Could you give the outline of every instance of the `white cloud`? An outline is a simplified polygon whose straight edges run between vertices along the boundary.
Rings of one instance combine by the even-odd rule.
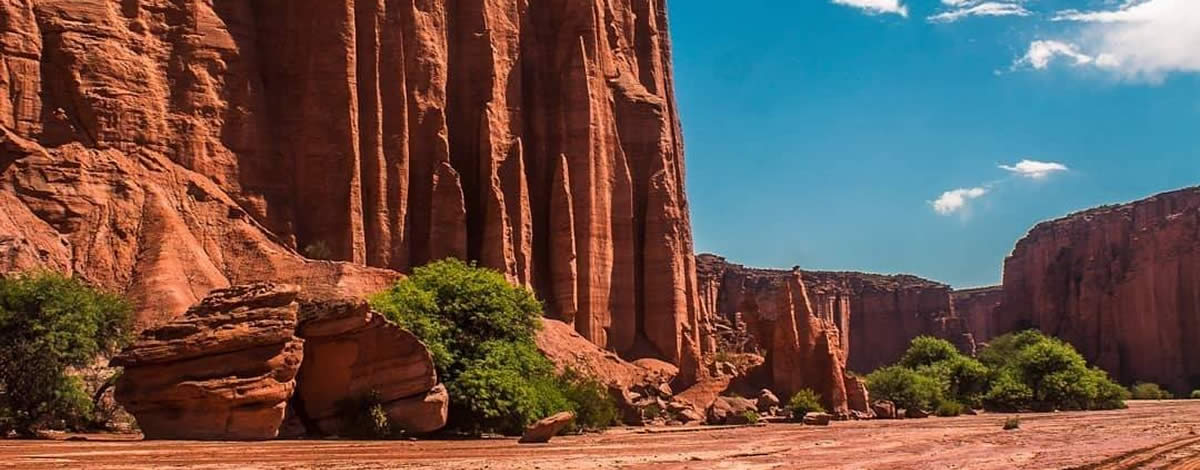
[[[976,187],[974,188],[961,188],[945,192],[936,200],[931,203],[935,211],[941,215],[951,215],[966,208],[969,201],[975,199],[979,198],[987,194],[988,190],[982,187]]]
[[[834,4],[843,5],[861,9],[871,14],[896,14],[904,17],[908,17],[908,8],[902,2],[902,0],[833,0]]]
[[[1013,166],[1005,165],[999,165],[999,168],[1006,170],[1022,177],[1033,179],[1042,179],[1053,173],[1069,171],[1069,169],[1066,165],[1054,162],[1044,162],[1025,159]]]
[[[1076,44],[1053,40],[1041,40],[1032,42],[1026,54],[1014,63],[1014,69],[1024,66],[1028,66],[1039,70],[1046,69],[1055,58],[1062,57],[1069,59],[1076,65],[1085,65],[1097,62],[1097,58],[1084,54]]]
[[[982,2],[966,0],[943,0],[943,4],[956,8],[928,17],[929,22],[942,23],[948,23],[972,16],[1030,16],[1031,12],[1018,3],[986,1]]]
[[[1081,25],[1070,40],[1035,41],[1030,47],[1030,53],[1018,60],[1016,66],[1027,65],[1037,69],[1046,68],[1053,56],[1065,56],[1073,59],[1076,65],[1091,65],[1116,74],[1119,78],[1160,83],[1170,73],[1200,73],[1200,0],[1130,0],[1112,10],[1086,12],[1077,10],[1059,11],[1053,19],[1059,22],[1077,23]],[[1067,44],[1067,48],[1046,48],[1054,44]],[[1035,53],[1043,54],[1048,59],[1039,61]]]

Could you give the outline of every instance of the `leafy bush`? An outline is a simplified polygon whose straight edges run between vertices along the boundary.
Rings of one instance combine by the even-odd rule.
[[[451,398],[448,429],[475,434],[490,432],[518,435],[532,422],[558,412],[569,410],[576,411],[578,424],[585,429],[601,428],[616,419],[616,407],[604,386],[569,370],[563,377],[555,376],[553,364],[537,351],[533,338],[541,325],[542,306],[529,290],[510,284],[502,274],[452,259],[448,259],[415,269],[412,275],[370,299],[374,308],[413,333],[429,347],[441,379],[446,384]]]
[[[1155,383],[1149,383],[1139,382],[1130,388],[1131,398],[1135,400],[1168,400],[1174,398],[1171,393],[1161,388],[1161,386]]]
[[[747,410],[743,412],[742,411],[741,416],[743,421],[748,424],[757,424],[761,419],[759,415],[756,411],[752,410]]]
[[[92,420],[92,399],[85,394],[81,379],[68,373],[68,369],[85,367],[102,354],[113,352],[127,342],[131,319],[131,306],[119,297],[91,288],[78,280],[51,273],[33,273],[0,280],[0,435],[12,429],[26,437],[51,424],[77,429]]]
[[[596,431],[604,429],[617,423],[618,411],[616,404],[605,385],[593,378],[583,375],[572,369],[567,369],[558,378],[560,389],[576,414],[573,426],[584,431]]]
[[[1057,409],[1074,410],[1111,409],[1123,407],[1127,394],[1102,371],[1094,368],[1089,369],[1083,357],[1068,344],[1035,331],[1028,331],[1003,336],[994,340],[989,347],[980,352],[982,362],[993,369],[992,385],[983,401],[988,408],[1003,411],[1017,411],[1023,409],[1049,411]]]
[[[959,416],[963,413],[965,409],[964,405],[950,401],[945,401],[937,406],[935,414],[941,417],[952,417]]]
[[[792,418],[797,420],[801,419],[809,413],[813,413],[826,412],[821,402],[821,395],[810,389],[802,389],[790,398],[787,407],[791,414]]]
[[[1019,416],[1013,416],[1006,419],[1006,420],[1003,426],[1003,430],[1016,430],[1020,428],[1020,423],[1021,421]]]
[[[1194,390],[1190,395],[1191,400],[1192,399],[1200,399],[1200,390]]]
[[[893,401],[898,408],[930,410],[943,400],[943,388],[937,379],[902,366],[892,366],[879,369],[866,376],[868,387],[872,398]]]
[[[901,358],[899,365],[911,369],[915,369],[925,366],[929,366],[954,359],[959,358],[961,355],[957,348],[947,341],[928,336],[921,336],[912,340],[909,348]]]

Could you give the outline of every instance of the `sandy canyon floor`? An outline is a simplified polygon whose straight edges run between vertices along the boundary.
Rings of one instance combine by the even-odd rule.
[[[259,443],[146,442],[91,436],[89,441],[0,441],[0,468],[36,469],[41,468],[135,469],[184,468],[223,469],[389,468],[514,469],[542,469],[557,470],[615,468],[667,470],[700,468],[733,469],[835,468],[848,469],[1125,469],[1200,469],[1200,400],[1132,403],[1127,411],[1023,415],[1019,431],[1002,431],[1005,415],[988,414],[970,417],[838,423],[828,428],[784,424],[728,429],[618,430],[603,434],[560,438],[545,446],[517,445],[514,440],[353,442],[347,441],[283,441]]]

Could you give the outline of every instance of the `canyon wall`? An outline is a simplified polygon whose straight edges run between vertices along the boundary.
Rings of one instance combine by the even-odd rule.
[[[950,340],[967,353],[974,353],[974,341],[963,320],[955,315],[949,286],[910,276],[886,276],[862,273],[794,271],[746,268],[714,255],[699,255],[697,259],[705,351],[731,347],[728,341],[723,341],[714,325],[722,324],[726,329],[744,324],[745,349],[765,355],[775,385],[786,395],[802,387],[813,388],[827,397],[833,396],[844,409],[847,390],[857,388],[844,380],[850,370],[864,374],[899,359],[913,338],[924,334]]]
[[[1004,265],[1004,299],[993,324],[998,333],[1035,327],[1072,343],[1083,355],[1124,382],[1143,381],[1158,382],[1181,394],[1200,387],[1200,186],[1159,195],[1133,203],[1097,208],[1037,225],[1016,246]]]
[[[414,266],[451,256],[478,261],[539,292],[552,316],[570,322],[588,340],[628,356],[654,356],[695,369],[699,337],[694,258],[684,180],[682,141],[673,92],[665,0],[132,0],[0,0],[0,272],[49,266],[128,293],[139,304],[139,325],[146,327],[168,322],[213,289],[260,279],[331,287],[356,296],[379,288]]]
[[[965,323],[967,330],[976,342],[983,343],[1006,332],[996,331],[994,323],[1000,307],[1004,298],[1004,290],[1002,286],[992,286],[979,288],[956,290],[951,294],[956,315]]]

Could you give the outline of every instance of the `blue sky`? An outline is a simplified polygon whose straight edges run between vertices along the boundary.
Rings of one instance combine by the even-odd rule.
[[[675,0],[669,2],[677,89],[687,148],[688,180],[697,248],[753,266],[912,273],[963,287],[1000,283],[1003,259],[1033,224],[1092,206],[1133,200],[1200,182],[1200,0],[991,1],[971,0]]]

